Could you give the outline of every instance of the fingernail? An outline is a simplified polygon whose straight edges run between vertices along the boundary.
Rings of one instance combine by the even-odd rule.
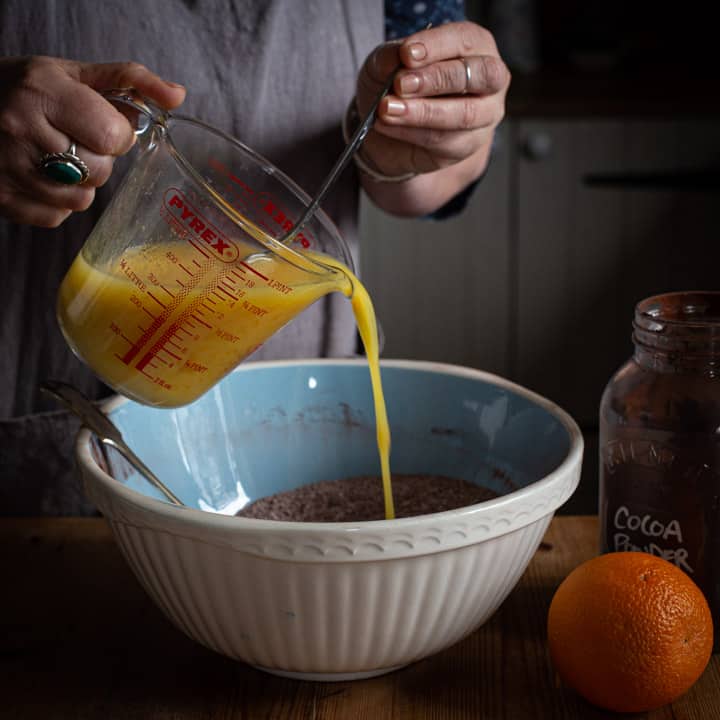
[[[406,105],[404,102],[397,100],[388,100],[386,107],[387,114],[396,116],[403,115],[406,111]]]
[[[178,89],[185,89],[184,85],[169,81],[165,81],[168,86]]]
[[[420,78],[415,74],[409,74],[403,75],[400,79],[400,88],[401,92],[406,93],[413,93],[418,91],[420,86]]]
[[[427,54],[426,48],[423,44],[419,43],[414,43],[409,46],[409,52],[411,56],[414,60],[421,60],[425,58]]]

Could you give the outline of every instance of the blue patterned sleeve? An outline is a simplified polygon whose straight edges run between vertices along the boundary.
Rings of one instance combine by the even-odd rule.
[[[438,26],[448,22],[457,22],[465,19],[465,13],[464,0],[385,0],[385,32],[386,40],[392,40],[407,36],[424,28],[430,23],[434,26]],[[440,220],[457,215],[464,209],[475,188],[479,184],[479,180],[472,183],[444,205],[433,213],[427,216],[428,219]]]
[[[407,36],[422,29],[430,23],[436,26],[449,22],[457,22],[465,19],[464,0],[385,0],[385,34],[387,41]]]

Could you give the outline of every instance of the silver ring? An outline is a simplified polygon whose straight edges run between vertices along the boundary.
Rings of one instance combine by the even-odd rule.
[[[50,153],[46,154],[42,157],[38,166],[39,171],[48,178],[61,184],[70,185],[75,185],[84,183],[89,177],[89,170],[87,166],[76,154],[76,143],[71,142],[70,146],[66,152],[62,153]]]
[[[462,62],[464,66],[465,72],[465,80],[466,78],[465,86],[461,93],[463,95],[467,94],[469,91],[472,79],[472,72],[469,64],[465,56],[459,58]]]

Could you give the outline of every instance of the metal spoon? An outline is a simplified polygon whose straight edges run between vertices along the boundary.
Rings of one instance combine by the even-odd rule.
[[[118,429],[90,400],[74,387],[66,383],[47,379],[41,386],[41,390],[54,396],[66,405],[68,409],[78,416],[86,427],[92,431],[103,444],[113,447],[152,485],[164,494],[171,503],[182,506],[184,505],[135,454],[127,445]]]
[[[337,178],[344,169],[367,135],[374,120],[380,103],[392,88],[396,74],[401,68],[403,64],[399,64],[393,71],[365,117],[354,133],[352,137],[325,179],[315,196],[298,221],[278,242],[286,244],[291,242],[313,216]]]

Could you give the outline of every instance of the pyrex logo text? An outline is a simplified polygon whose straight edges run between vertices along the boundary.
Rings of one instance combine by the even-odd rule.
[[[211,158],[207,163],[211,168],[228,180],[223,188],[226,196],[233,195],[231,203],[238,211],[246,213],[250,211],[253,205],[262,210],[274,223],[283,235],[292,229],[294,222],[271,194],[265,191],[257,191],[231,172],[226,166],[215,158]],[[293,239],[293,244],[300,244],[304,249],[313,246],[313,234],[306,228],[298,233]],[[253,220],[273,237],[277,237],[268,224],[261,219],[251,216]]]
[[[197,248],[203,252],[208,251],[215,257],[224,262],[232,262],[238,259],[239,251],[236,245],[219,230],[198,213],[181,191],[175,188],[169,188],[164,194],[164,203],[165,209],[170,216],[165,218],[179,234],[185,237]]]
[[[268,193],[261,193],[257,195],[257,203],[263,209],[266,214],[272,218],[276,225],[278,225],[284,233],[289,232],[295,223],[287,217],[284,211]],[[303,248],[309,248],[311,244],[302,230],[294,237],[293,242],[301,244]]]

